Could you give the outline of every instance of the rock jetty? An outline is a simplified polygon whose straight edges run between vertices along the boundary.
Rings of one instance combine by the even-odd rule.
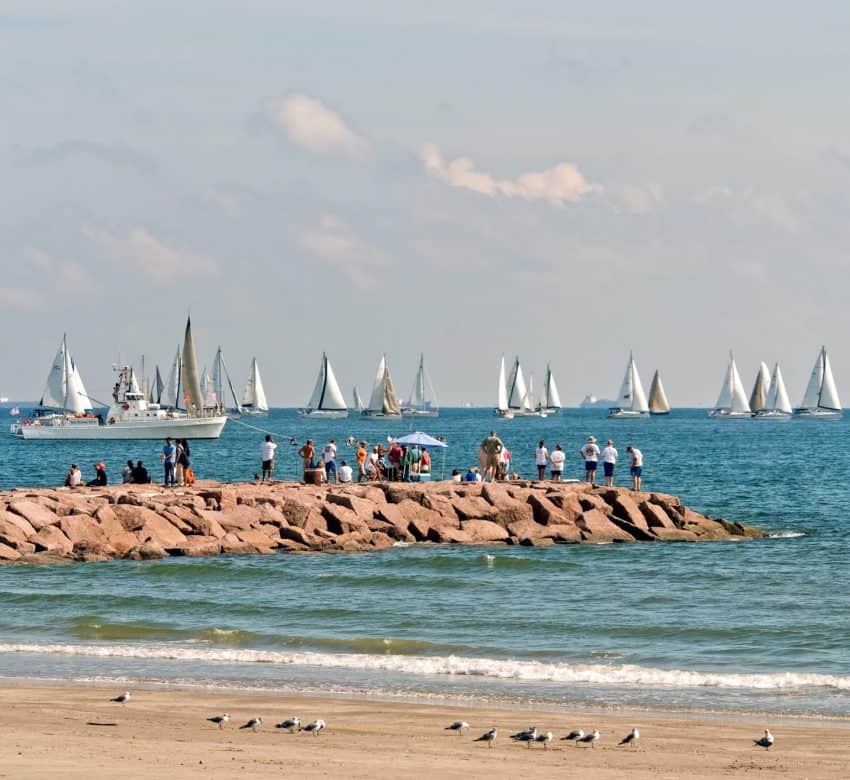
[[[698,514],[670,495],[568,483],[522,482],[474,484],[443,482],[414,484],[382,483],[323,487],[291,483],[257,484],[225,484],[205,482],[189,488],[162,489],[154,485],[124,485],[101,488],[17,489],[0,493],[0,562],[49,563],[60,561],[101,561],[120,558],[140,560],[172,556],[201,556],[318,551],[362,551],[389,548],[399,543],[548,545],[581,543],[739,540],[764,536],[758,528]]]

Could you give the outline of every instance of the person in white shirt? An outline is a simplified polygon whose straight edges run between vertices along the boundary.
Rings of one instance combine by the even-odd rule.
[[[549,453],[547,449],[544,445],[544,440],[540,440],[535,455],[538,474],[538,481],[541,481],[545,479],[545,472],[549,457]]]
[[[70,470],[66,476],[64,484],[68,487],[77,487],[81,485],[82,481],[82,474],[76,463],[71,465]]]
[[[273,440],[271,435],[266,435],[265,439],[261,446],[262,454],[262,481],[271,481],[275,465],[275,453],[277,446]]]
[[[333,481],[338,481],[336,464],[337,450],[336,440],[330,440],[322,452],[322,460],[324,464],[328,482],[331,482],[331,475],[333,475]]]
[[[348,483],[352,482],[353,474],[352,466],[347,465],[347,462],[343,460],[338,470],[337,474],[339,483]]]
[[[553,481],[560,482],[566,457],[561,444],[557,443],[550,457],[551,467],[551,477]]]
[[[592,435],[587,438],[587,442],[579,451],[585,462],[586,481],[595,486],[595,478],[600,450],[596,444],[596,438]]]
[[[643,456],[641,451],[632,445],[628,445],[627,451],[631,456],[631,464],[632,490],[636,492],[641,491],[642,465]]]
[[[606,447],[601,451],[603,461],[605,486],[613,486],[614,482],[614,473],[615,467],[618,457],[618,452],[614,446],[614,440],[608,439],[606,443]]]

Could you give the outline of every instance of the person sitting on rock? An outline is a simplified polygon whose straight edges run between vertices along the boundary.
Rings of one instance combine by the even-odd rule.
[[[143,463],[140,459],[132,470],[130,483],[135,484],[147,484],[151,482],[151,478],[148,470],[144,467]]]
[[[64,485],[72,488],[80,486],[82,483],[82,474],[76,463],[72,463],[69,471],[65,478]]]
[[[94,464],[96,474],[94,479],[86,483],[86,486],[93,487],[97,487],[106,486],[108,483],[105,464],[102,461]]]

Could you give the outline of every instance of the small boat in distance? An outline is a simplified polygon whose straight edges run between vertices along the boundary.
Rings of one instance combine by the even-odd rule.
[[[670,412],[670,406],[662,382],[659,371],[656,369],[651,383],[648,402],[650,416],[655,416],[668,415]]]
[[[730,360],[715,407],[708,412],[708,417],[720,419],[749,419],[751,415],[749,404],[732,354],[730,351]]]
[[[763,409],[753,412],[753,419],[765,420],[788,421],[792,415],[792,410],[780,368],[776,362],[770,382],[770,390]]]
[[[354,410],[358,412],[358,413],[362,413],[365,407],[358,390],[355,385],[353,388],[353,398]]]
[[[242,402],[238,410],[242,414],[254,416],[263,416],[268,414],[269,408],[260,374],[256,357],[253,357],[248,380],[242,398]]]
[[[240,404],[224,360],[221,346],[219,346],[213,360],[211,374],[205,376],[204,401],[204,408],[223,414],[227,411],[237,414],[240,410]],[[232,405],[228,406],[227,400],[232,401]]]
[[[514,415],[508,405],[508,397],[506,383],[505,359],[503,354],[500,363],[500,367],[497,390],[497,404],[494,410],[495,415],[503,419],[513,419]]]
[[[369,404],[361,413],[364,417],[401,419],[401,409],[388,367],[386,355],[382,355],[377,371]]]
[[[424,355],[421,354],[418,369],[408,402],[400,409],[403,416],[422,416],[437,417],[439,413],[433,388],[429,376],[424,367]]]
[[[801,406],[793,410],[794,417],[804,419],[836,420],[841,418],[843,413],[831,368],[825,347],[822,347],[815,362]]]
[[[617,400],[608,413],[609,418],[621,418],[626,419],[649,417],[649,408],[636,365],[631,352]]]
[[[330,419],[344,418],[348,416],[348,409],[327,355],[323,352],[319,371],[314,389],[306,407],[298,412],[300,416]]]
[[[770,392],[771,383],[770,374],[766,364],[762,361],[759,367],[749,401],[750,410],[754,414],[766,408],[767,399]]]

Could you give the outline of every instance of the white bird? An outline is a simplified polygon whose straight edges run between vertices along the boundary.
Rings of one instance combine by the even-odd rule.
[[[595,747],[595,742],[600,739],[601,735],[598,728],[591,733],[577,739],[576,743],[590,744],[591,748]]]
[[[449,725],[443,730],[452,730],[457,732],[459,736],[461,735],[470,728],[470,724],[468,722],[460,720],[462,721],[456,721]]]
[[[290,733],[294,733],[301,730],[301,723],[300,719],[296,716],[293,717],[282,722],[277,724],[275,728],[281,729],[285,729],[290,731]]]
[[[314,736],[318,736],[319,732],[323,730],[326,726],[325,720],[317,719],[311,723],[304,726],[302,730],[308,732],[312,732]]]
[[[551,731],[547,731],[546,733],[539,734],[535,737],[535,741],[543,744],[544,749],[547,749],[548,743],[552,741],[553,737],[553,733]]]
[[[496,738],[498,734],[497,728],[493,727],[479,737],[474,740],[476,742],[483,741],[488,743],[488,748],[492,747],[492,745]]]
[[[224,724],[229,721],[229,714],[225,713],[223,714],[214,716],[207,719],[208,721],[218,725],[221,730]]]
[[[585,732],[580,729],[572,731],[561,739],[567,741],[579,740],[585,736]]]
[[[628,745],[635,747],[637,742],[640,737],[640,734],[637,728],[633,727],[631,731],[627,735],[622,738],[617,746]]]
[[[754,740],[754,745],[768,749],[775,743],[775,739],[771,732],[768,729],[764,729],[764,736],[757,740]]]
[[[255,732],[256,732],[258,726],[262,725],[262,717],[258,716],[250,719],[247,722],[240,726],[240,729],[250,729]]]
[[[109,701],[125,705],[131,699],[131,695],[129,691],[125,691],[125,692],[116,697],[113,698]]]

